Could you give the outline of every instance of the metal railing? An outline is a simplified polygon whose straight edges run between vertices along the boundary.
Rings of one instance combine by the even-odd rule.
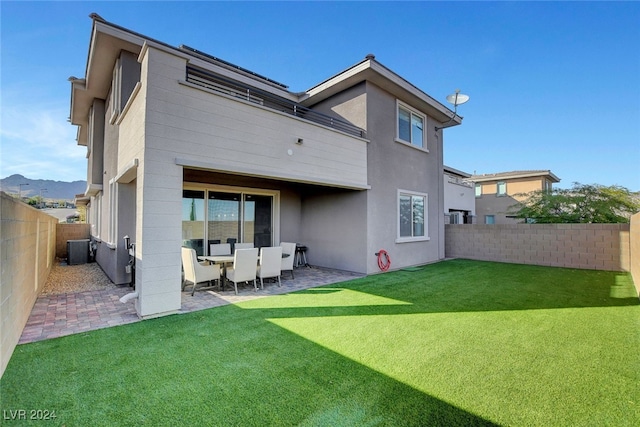
[[[459,185],[471,188],[474,188],[474,184],[470,182],[465,180],[465,179],[449,175],[448,176],[448,183],[458,184]]]
[[[297,117],[303,118],[312,122],[336,129],[351,135],[361,137],[365,136],[364,130],[346,121],[318,112],[286,99],[277,96],[270,93],[217,75],[191,66],[187,66],[186,73],[186,81],[198,86],[234,97],[238,98]]]

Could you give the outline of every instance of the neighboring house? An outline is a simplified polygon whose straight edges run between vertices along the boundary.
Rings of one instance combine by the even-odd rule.
[[[513,224],[522,222],[522,219],[518,219],[508,215],[510,208],[526,199],[525,194],[533,191],[542,190],[551,191],[553,183],[557,183],[561,180],[549,170],[530,170],[477,175],[472,175],[469,180],[475,182],[476,213],[480,224]]]
[[[125,235],[135,244],[136,313],[143,318],[172,313],[181,308],[181,246],[188,245],[205,255],[212,241],[254,242],[255,246],[276,245],[285,240],[306,245],[310,264],[368,274],[379,271],[376,253],[385,248],[392,258],[392,270],[444,259],[443,177],[442,126],[460,125],[461,117],[369,56],[364,60],[301,93],[290,92],[285,85],[185,46],[173,47],[108,22],[94,14],[85,78],[71,78],[71,123],[78,126],[77,144],[88,146],[88,188],[79,201],[87,206],[87,216],[96,244],[96,260],[115,284],[130,283]]]
[[[471,224],[476,223],[475,216],[475,204],[474,183],[470,181],[471,174],[444,165],[444,207],[445,223],[450,224]]]

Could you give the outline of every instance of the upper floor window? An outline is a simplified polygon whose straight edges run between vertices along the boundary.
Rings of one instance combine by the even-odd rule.
[[[121,96],[121,76],[120,61],[119,57],[116,61],[112,74],[112,83],[109,103],[111,108],[111,112],[110,121],[112,125],[115,120],[120,112]]]
[[[506,196],[507,194],[506,186],[506,182],[502,181],[497,183],[497,196]]]
[[[422,114],[397,101],[397,139],[402,142],[408,143],[420,148],[424,148],[425,144],[424,137],[424,129],[426,121],[426,117]]]
[[[475,186],[475,197],[481,197],[482,195],[482,185],[478,183],[476,183]]]

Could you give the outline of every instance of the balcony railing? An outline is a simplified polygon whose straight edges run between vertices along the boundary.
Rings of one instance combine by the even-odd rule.
[[[217,75],[191,66],[187,66],[186,75],[186,81],[198,86],[244,100],[301,118],[359,137],[365,137],[364,130],[348,122],[313,110],[296,103],[261,90]]]
[[[448,176],[448,183],[451,183],[471,188],[474,188],[474,184],[462,178],[449,175]]]

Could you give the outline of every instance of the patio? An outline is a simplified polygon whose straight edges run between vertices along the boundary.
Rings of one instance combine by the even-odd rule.
[[[38,297],[20,338],[19,344],[23,344],[120,325],[136,322],[141,320],[136,313],[133,300],[126,303],[119,302],[121,297],[133,291],[130,286],[117,286],[110,283],[100,289],[60,293],[44,293]],[[255,292],[252,286],[243,286],[238,288],[238,295],[233,291],[233,286],[226,286],[224,291],[216,289],[196,292],[192,298],[190,284],[182,294],[182,305],[179,314],[187,313],[272,295],[283,294],[322,285],[340,282],[364,276],[356,273],[316,267],[295,268],[294,279],[287,272],[281,278],[282,287],[278,287],[276,283],[265,283],[264,288]],[[68,280],[81,266],[69,266],[61,264],[54,267],[56,280]],[[83,282],[105,282],[106,275],[99,269],[92,269],[93,278],[82,278]]]

